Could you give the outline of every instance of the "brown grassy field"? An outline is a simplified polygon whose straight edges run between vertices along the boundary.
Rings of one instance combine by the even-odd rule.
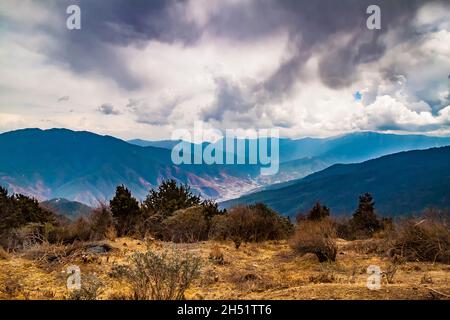
[[[79,246],[71,250],[55,246],[39,248],[20,254],[1,254],[0,259],[0,299],[67,299],[69,295],[66,287],[67,275],[66,270],[69,265],[78,265],[81,269],[82,276],[95,275],[103,283],[97,299],[131,299],[131,289],[126,282],[111,276],[111,270],[114,265],[127,263],[129,256],[136,251],[145,251],[148,245],[150,250],[161,251],[175,247],[183,251],[192,253],[202,258],[202,267],[200,276],[189,288],[186,293],[186,299],[450,299],[450,265],[437,263],[415,262],[405,262],[400,265],[390,282],[383,276],[381,290],[369,290],[366,286],[368,276],[366,270],[369,265],[378,265],[383,271],[388,270],[391,264],[390,260],[381,254],[373,253],[368,243],[375,240],[359,241],[338,240],[338,254],[336,263],[319,263],[315,255],[309,254],[302,256],[295,254],[286,241],[269,241],[261,243],[244,243],[238,250],[231,242],[218,242],[210,241],[191,244],[177,244],[166,242],[152,241],[148,243],[130,238],[119,238],[114,241],[101,241],[110,248],[109,252],[95,253],[86,246]]]

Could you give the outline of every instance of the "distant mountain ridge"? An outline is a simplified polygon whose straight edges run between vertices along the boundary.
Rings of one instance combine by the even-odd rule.
[[[254,183],[249,177],[248,172],[239,167],[188,165],[174,166],[171,160],[170,150],[154,147],[140,147],[109,136],[102,136],[87,132],[77,132],[65,129],[42,130],[38,129],[24,129],[0,134],[0,149],[7,157],[0,157],[0,184],[9,188],[11,192],[19,192],[35,196],[39,199],[63,198],[78,201],[95,207],[101,201],[107,201],[112,197],[117,185],[124,184],[131,189],[136,197],[143,199],[150,189],[159,185],[162,180],[172,178],[181,183],[188,183],[197,192],[207,197],[216,197],[228,191],[234,184],[236,188],[254,188]]]
[[[425,149],[450,145],[450,137],[437,137],[421,135],[406,135],[384,134],[370,132],[359,132],[328,138],[306,138],[296,139],[278,138],[280,165],[278,174],[265,177],[259,177],[257,181],[260,187],[304,177],[314,172],[319,171],[337,163],[355,163],[402,151]],[[180,141],[167,140],[161,141],[148,141],[136,139],[129,142],[145,146],[158,146],[170,149]],[[239,146],[238,143],[235,153],[244,153],[246,159],[249,158],[249,145],[247,138],[247,143]],[[224,144],[223,140],[219,140],[216,144],[220,146]],[[204,148],[210,143],[204,143]],[[228,149],[222,152],[230,152]]]
[[[419,213],[427,207],[450,208],[450,146],[397,153],[355,164],[337,164],[301,179],[280,185],[279,187],[246,195],[240,198],[221,203],[221,207],[228,207],[240,204],[248,204],[258,202],[262,202],[288,216],[294,216],[299,212],[305,212],[311,208],[315,202],[319,201],[331,208],[333,214],[351,214],[356,208],[358,195],[368,192],[374,196],[377,210],[380,214],[391,216]]]
[[[84,131],[73,131],[66,129],[24,129],[0,134],[0,184],[15,192],[32,195],[41,200],[60,198],[81,202],[91,206],[97,206],[100,201],[107,201],[113,196],[116,185],[125,184],[137,198],[143,199],[150,189],[156,187],[164,179],[174,178],[179,182],[190,184],[194,191],[206,197],[220,200],[235,198],[259,188],[271,188],[272,184],[296,179],[321,170],[336,163],[352,163],[365,160],[392,152],[438,146],[450,144],[450,137],[404,136],[366,132],[324,139],[308,138],[294,140],[282,138],[279,140],[280,150],[280,172],[273,176],[260,176],[260,167],[256,165],[174,165],[171,160],[171,147],[180,141],[154,141],[148,146],[144,140],[139,141],[144,147],[109,136],[104,136]],[[248,158],[249,148],[247,143],[237,152],[243,152]],[[208,147],[208,143],[203,143],[202,148]]]
[[[91,212],[93,208],[86,205],[82,203],[61,198],[53,199],[41,202],[41,206],[42,206],[57,214],[61,215],[72,220],[74,220],[80,217],[88,217]]]

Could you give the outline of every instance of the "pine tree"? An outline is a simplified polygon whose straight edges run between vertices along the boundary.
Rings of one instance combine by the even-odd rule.
[[[381,229],[381,223],[378,219],[375,213],[375,204],[373,198],[369,193],[365,193],[359,197],[359,203],[358,207],[350,221],[350,225],[353,233],[357,236],[370,237],[377,231]]]
[[[116,193],[114,197],[110,202],[110,207],[113,218],[115,219],[116,229],[119,236],[129,235],[135,231],[134,228],[141,215],[141,211],[139,206],[139,202],[133,197],[129,189],[122,185],[116,188]]]
[[[176,180],[170,179],[172,180],[163,181],[157,190],[150,190],[150,191],[144,202],[145,211],[153,212],[161,216],[161,219],[165,219],[171,215],[177,210],[184,209],[201,204],[201,198],[190,191],[190,187],[186,185],[177,185]]]
[[[328,207],[324,206],[321,205],[320,202],[317,202],[309,212],[307,216],[307,220],[316,221],[318,221],[326,217],[330,216],[330,211]]]

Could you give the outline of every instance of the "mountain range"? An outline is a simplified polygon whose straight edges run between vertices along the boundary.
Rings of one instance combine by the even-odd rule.
[[[92,208],[82,203],[61,198],[56,198],[41,202],[40,205],[45,208],[55,213],[70,219],[70,220],[74,220],[80,217],[87,217],[92,212]]]
[[[297,180],[271,187],[270,189],[246,195],[240,198],[220,203],[225,208],[241,204],[248,204],[260,202],[264,203],[281,213],[292,217],[301,212],[306,212],[318,201],[330,208],[333,214],[351,214],[356,208],[358,201],[358,196],[366,192],[371,193],[375,200],[377,212],[386,216],[408,215],[420,212],[431,207],[447,209],[450,207],[450,147],[435,148],[397,153],[355,164],[336,164],[326,169]]]
[[[108,200],[113,196],[116,185],[125,184],[138,199],[143,199],[150,189],[155,187],[164,179],[172,178],[181,183],[188,183],[195,192],[205,197],[220,200],[233,199],[257,190],[269,190],[291,185],[298,179],[320,171],[337,163],[353,163],[371,159],[396,152],[450,145],[450,137],[432,137],[420,135],[399,135],[362,132],[328,138],[279,139],[280,167],[278,174],[271,176],[261,176],[259,165],[190,165],[186,164],[174,165],[171,160],[171,148],[181,141],[155,141],[135,140],[125,141],[109,136],[104,136],[82,131],[73,131],[66,129],[24,129],[0,134],[0,184],[6,187],[12,192],[18,192],[34,196],[41,200],[63,198],[93,206]],[[248,139],[235,153],[244,153],[246,159],[250,156]],[[202,143],[202,149],[207,147],[209,143]],[[218,150],[225,153],[230,150]],[[284,213],[293,214],[283,209]]]
[[[150,189],[159,185],[162,180],[172,178],[181,183],[188,183],[194,191],[207,197],[216,198],[231,191],[232,186],[236,189],[252,189],[256,185],[249,175],[253,169],[243,166],[172,165],[170,150],[156,147],[140,147],[110,136],[102,136],[88,132],[77,132],[65,129],[42,130],[38,129],[25,129],[0,134],[0,149],[2,153],[0,160],[0,185],[6,186],[10,191],[32,195],[41,200],[56,198],[64,198],[81,202],[94,206],[100,202],[109,200],[113,195],[117,185],[125,184],[138,199],[143,199]]]

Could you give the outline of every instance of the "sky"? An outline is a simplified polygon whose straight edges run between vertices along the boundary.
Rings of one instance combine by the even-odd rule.
[[[62,127],[75,130],[85,130],[127,139],[137,138],[154,140],[169,139],[176,128],[190,129],[200,120],[205,127],[219,129],[278,129],[281,136],[295,138],[308,136],[323,137],[365,130],[400,133],[420,133],[434,135],[450,135],[450,1],[427,1],[405,0],[388,1],[362,0],[188,0],[184,1],[72,0],[1,0],[0,8],[0,132],[32,127],[45,128]],[[75,3],[81,8],[81,30],[69,30],[66,26],[66,7]],[[368,5],[377,4],[381,10],[381,30],[369,30],[366,25]]]

